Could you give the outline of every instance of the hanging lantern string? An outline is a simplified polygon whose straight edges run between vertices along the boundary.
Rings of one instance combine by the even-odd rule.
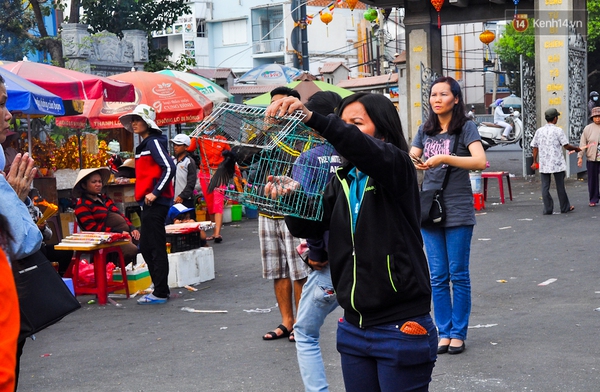
[[[345,0],[348,7],[351,11],[352,25],[353,27],[355,25],[354,20],[354,16],[353,12],[358,2],[358,0]]]
[[[431,3],[436,10],[438,14],[438,29],[441,29],[441,17],[440,12],[444,2],[444,0],[431,0]]]

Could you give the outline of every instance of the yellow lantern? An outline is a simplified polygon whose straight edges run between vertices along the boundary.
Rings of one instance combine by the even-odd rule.
[[[353,11],[355,8],[358,2],[358,0],[346,0],[346,3],[348,7],[351,11],[352,19],[352,24],[354,27],[354,20]]]
[[[495,38],[495,33],[489,30],[486,30],[482,32],[479,37],[480,41],[486,45],[489,45]]]
[[[328,25],[332,20],[333,18],[331,13],[329,12],[321,12],[320,14],[320,18],[322,22],[326,24],[327,28],[327,38],[328,36]]]
[[[331,13],[327,12],[322,12],[320,16],[321,21],[327,25],[331,22],[333,18]]]
[[[495,33],[489,30],[485,30],[480,34],[479,38],[482,43],[487,46],[485,58],[486,61],[489,60],[489,54],[490,50],[489,45],[495,38]]]

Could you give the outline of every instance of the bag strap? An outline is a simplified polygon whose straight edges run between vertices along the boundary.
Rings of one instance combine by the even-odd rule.
[[[447,183],[448,183],[451,171],[451,167],[449,164],[446,169],[446,174],[441,189],[439,189],[443,191],[446,187]],[[454,139],[455,143],[453,147],[451,155],[456,155],[457,150],[459,142],[458,138],[456,135]]]

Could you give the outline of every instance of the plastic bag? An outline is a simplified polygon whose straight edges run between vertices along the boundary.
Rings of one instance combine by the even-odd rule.
[[[94,264],[89,262],[85,259],[81,259],[79,263],[79,272],[78,270],[79,280],[81,285],[91,285],[95,284],[95,277]],[[114,263],[110,262],[106,264],[106,274],[108,283],[113,283],[113,272],[115,268]]]

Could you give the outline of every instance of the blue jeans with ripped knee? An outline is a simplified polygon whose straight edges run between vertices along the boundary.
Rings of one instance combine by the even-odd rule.
[[[297,318],[294,328],[298,361],[303,382],[307,392],[323,392],[329,390],[319,343],[320,329],[326,318],[338,305],[331,279],[329,266],[319,270],[315,270],[310,273],[302,290],[302,294],[297,313]]]

